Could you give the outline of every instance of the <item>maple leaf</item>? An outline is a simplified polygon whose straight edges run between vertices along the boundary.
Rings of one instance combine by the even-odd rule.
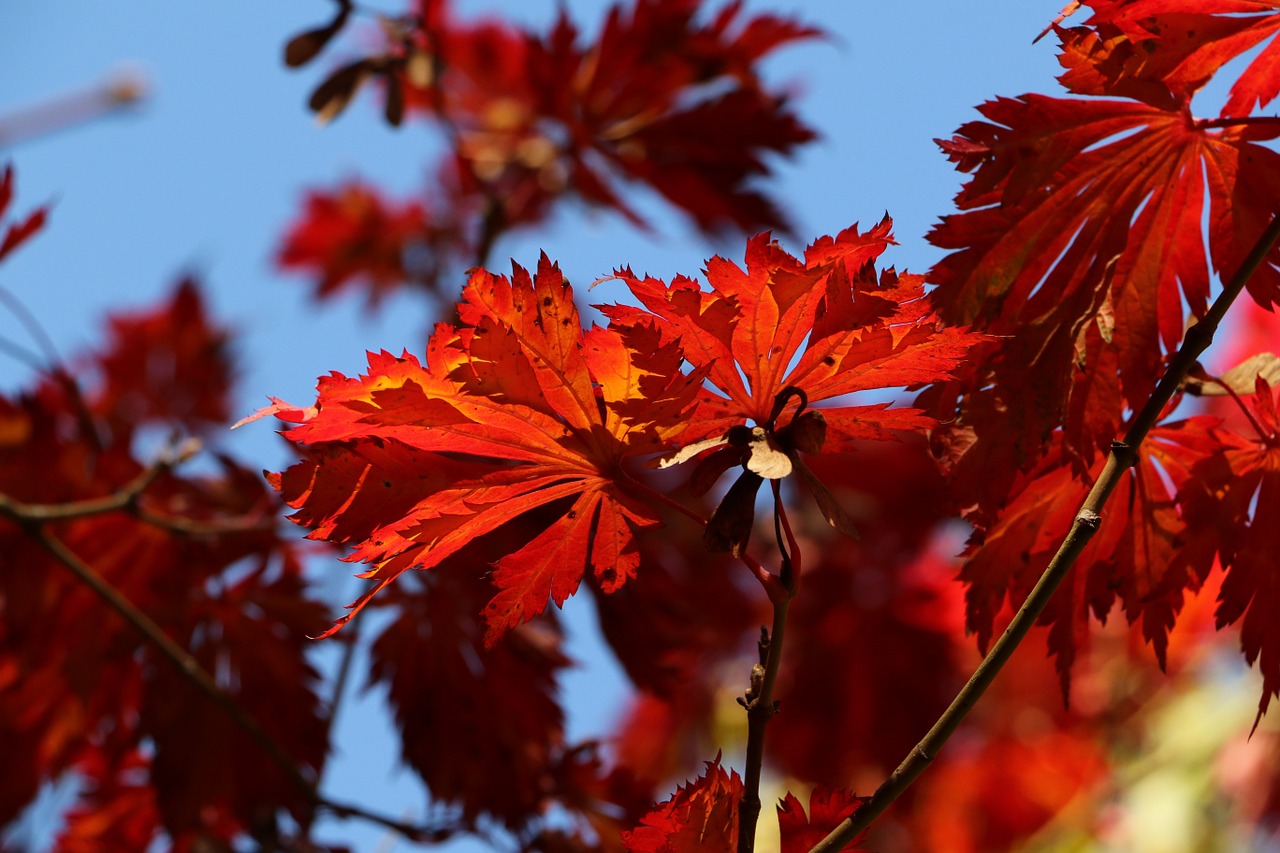
[[[580,45],[576,28],[563,12],[545,37],[527,33],[519,50],[502,52],[503,79],[493,80],[491,53],[472,53],[464,71],[489,84],[470,87],[466,113],[483,121],[483,154],[508,169],[523,169],[545,184],[548,169],[560,172],[559,180],[591,202],[612,207],[640,222],[596,164],[603,162],[628,178],[646,182],[691,217],[703,231],[781,226],[784,218],[769,199],[749,186],[752,177],[768,173],[765,154],[786,154],[815,137],[788,109],[785,98],[767,91],[755,65],[781,45],[818,35],[818,31],[772,15],[757,15],[740,22],[741,5],[729,4],[706,24],[695,20],[700,4],[691,0],[637,0],[611,9],[593,44]],[[546,127],[548,119],[561,125],[567,144],[558,149]],[[448,76],[439,84],[449,114],[450,85]],[[549,152],[539,161],[528,156],[538,150]],[[490,117],[505,116],[501,125]],[[575,81],[566,91],[563,80]]]
[[[105,849],[128,850],[147,850],[160,830],[160,819],[155,803],[155,791],[150,785],[138,780],[146,778],[150,771],[149,761],[140,752],[131,752],[118,762],[108,760],[107,756],[95,751],[88,754],[77,764],[77,771],[87,784],[77,804],[65,816],[66,825],[57,838],[54,848],[55,853],[91,853]]]
[[[392,590],[395,616],[372,644],[369,684],[384,686],[401,732],[402,759],[422,777],[434,801],[458,804],[466,821],[475,821],[480,814],[492,815],[514,829],[541,813],[555,790],[553,772],[563,741],[563,714],[556,697],[557,674],[571,662],[562,652],[560,633],[551,626],[534,625],[509,633],[503,643],[481,655],[482,626],[478,614],[490,591],[480,575],[445,571],[425,574],[412,587],[402,583]],[[495,774],[505,780],[498,790],[492,784]]]
[[[788,792],[777,808],[781,840],[780,853],[806,853],[853,813],[866,799],[839,788],[833,789],[818,786],[810,792],[808,816],[798,797]],[[840,849],[844,851],[855,851],[862,848],[855,846],[865,837],[865,833]]]
[[[557,201],[573,194],[590,204],[615,210],[637,225],[645,225],[618,185],[619,178],[646,183],[691,218],[702,231],[785,227],[782,211],[753,182],[769,173],[771,155],[789,155],[816,136],[792,111],[789,98],[765,85],[758,64],[781,46],[819,35],[817,30],[771,14],[743,15],[741,3],[730,3],[704,22],[697,0],[639,0],[614,6],[589,41],[563,10],[545,33],[522,29],[494,19],[460,21],[446,2],[419,0],[416,15],[382,30],[385,49],[336,69],[312,94],[312,108],[327,118],[344,108],[364,82],[376,78],[384,84],[388,119],[423,118],[446,127],[453,150],[441,161],[450,188],[437,205],[441,222],[461,223],[477,265],[483,264],[495,240],[507,230],[544,221]],[[329,40],[345,19],[340,16],[328,27],[299,36],[307,52]]]
[[[368,303],[374,305],[393,289],[412,281],[434,286],[442,269],[446,268],[453,258],[463,257],[471,250],[453,220],[462,210],[452,211],[450,216],[433,218],[421,202],[409,201],[398,204],[385,200],[374,188],[357,181],[348,181],[332,192],[312,191],[307,194],[303,213],[290,228],[276,257],[281,269],[310,273],[316,280],[316,294],[323,299],[362,282],[366,287]]]
[[[329,633],[347,621],[369,598],[408,568],[430,569],[474,540],[539,507],[555,505],[557,519],[520,548],[496,561],[493,579],[499,591],[485,608],[490,646],[507,630],[543,612],[549,598],[560,606],[575,590],[589,568],[607,592],[634,576],[638,563],[633,531],[658,524],[656,512],[629,493],[622,464],[627,457],[662,451],[681,430],[703,376],[681,374],[681,350],[642,330],[582,329],[570,286],[545,254],[534,277],[516,264],[511,278],[476,271],[458,307],[461,327],[440,326],[430,340],[426,365],[413,356],[371,355],[369,374],[353,380],[336,373],[321,380],[316,408],[310,417],[281,403],[264,410],[287,420],[303,418],[285,437],[315,454],[272,480],[295,510],[295,521],[313,528],[312,537],[357,544],[347,559],[373,564],[362,576],[376,581]],[[396,515],[377,507],[382,494],[396,495]]]
[[[1006,495],[1014,471],[1034,465],[1070,408],[1069,448],[1088,467],[1125,406],[1139,408],[1154,387],[1165,354],[1178,346],[1186,323],[1183,304],[1198,318],[1208,306],[1210,261],[1219,273],[1233,273],[1274,213],[1274,199],[1280,196],[1280,155],[1255,141],[1280,134],[1277,124],[1222,124],[1194,119],[1184,101],[1171,100],[1158,106],[1134,100],[1050,97],[1033,94],[987,102],[980,109],[987,120],[964,124],[952,140],[938,142],[960,169],[974,174],[956,199],[961,212],[947,217],[928,235],[931,243],[952,251],[929,272],[939,313],[948,322],[969,324],[1004,338],[999,350],[973,375],[949,441],[956,483],[989,515]],[[1280,298],[1280,255],[1273,253],[1247,286],[1256,301],[1268,306]],[[1115,369],[1097,369],[1088,354],[1111,361]],[[955,411],[944,404],[933,411],[945,419]],[[1208,215],[1207,255],[1200,223]],[[1115,352],[1102,353],[1097,337]]]
[[[694,850],[709,853],[731,853],[737,849],[738,823],[738,803],[743,794],[743,784],[736,771],[726,772],[720,765],[720,755],[706,763],[706,771],[698,779],[679,788],[671,798],[659,804],[643,818],[640,826],[622,834],[623,846],[632,853],[689,853]]]
[[[210,320],[198,282],[190,276],[179,281],[167,301],[148,311],[111,314],[107,319],[108,339],[103,348],[91,358],[91,367],[101,375],[87,402],[91,410],[105,420],[112,430],[127,436],[145,425],[181,426],[190,431],[207,431],[212,424],[224,425],[229,417],[229,395],[235,371],[230,354],[230,331]]]
[[[1208,459],[1200,461],[1193,470],[1198,478],[1179,497],[1187,506],[1188,519],[1204,531],[1227,573],[1219,594],[1216,621],[1219,628],[1240,623],[1241,649],[1250,665],[1257,665],[1264,681],[1255,728],[1275,695],[1280,695],[1280,639],[1275,630],[1272,615],[1280,605],[1280,574],[1273,558],[1280,546],[1280,426],[1275,395],[1268,381],[1259,374],[1249,404],[1249,419],[1255,434],[1253,438],[1229,434],[1224,460]]]
[[[1094,36],[1089,48],[1101,76],[1111,88],[1157,84],[1166,88],[1173,97],[1185,99],[1203,87],[1224,65],[1280,32],[1280,13],[1271,0],[1090,0],[1091,15],[1076,33],[1062,33],[1069,50],[1080,49],[1075,37],[1081,34]],[[1223,118],[1245,116],[1271,102],[1280,91],[1280,49],[1274,39],[1253,56],[1237,78],[1220,113]],[[1082,78],[1068,73],[1063,82],[1074,88]]]
[[[0,260],[2,260],[43,227],[47,217],[48,207],[39,207],[20,222],[11,223],[2,231],[4,237],[0,237]],[[0,221],[4,217],[13,197],[15,180],[13,164],[7,164],[0,179]]]
[[[1104,622],[1117,601],[1130,625],[1141,621],[1141,632],[1164,666],[1168,634],[1183,603],[1183,588],[1197,586],[1208,573],[1213,556],[1204,549],[1183,549],[1195,538],[1174,502],[1179,490],[1194,480],[1193,468],[1222,455],[1223,440],[1214,418],[1200,416],[1154,428],[1139,449],[1139,461],[1112,498],[1101,523],[1040,618],[1040,624],[1049,626],[1049,643],[1064,696],[1068,693],[1071,664],[1086,637],[1089,612]],[[1020,477],[1007,505],[992,526],[973,535],[959,579],[966,583],[967,625],[984,651],[993,635],[995,617],[1007,595],[1012,606],[1019,606],[1059,548],[1103,463],[1100,457],[1082,479],[1058,434],[1049,452],[1032,471]]]
[[[972,347],[986,338],[939,324],[923,294],[923,277],[886,271],[877,280],[871,263],[892,243],[889,217],[862,234],[856,226],[811,244],[802,260],[789,255],[765,233],[748,241],[745,270],[718,256],[707,263],[708,292],[686,277],[678,277],[670,283],[635,276],[628,268],[615,272],[648,311],[618,306],[601,307],[615,327],[655,327],[665,340],[680,340],[689,363],[707,371],[708,380],[720,393],[704,391],[685,437],[686,449],[670,461],[681,461],[711,446],[730,445],[740,450],[716,474],[739,462],[747,469],[724,505],[735,517],[748,511],[761,478],[777,479],[797,468],[815,491],[830,524],[852,533],[852,528],[795,451],[837,453],[851,448],[858,439],[892,437],[896,431],[924,430],[937,423],[918,408],[889,408],[887,404],[830,407],[805,414],[808,404],[872,389],[922,385],[951,377]],[[751,523],[728,518],[723,526],[713,523],[707,533],[725,538],[725,550],[741,550]],[[718,437],[707,445],[695,444],[709,436]]]

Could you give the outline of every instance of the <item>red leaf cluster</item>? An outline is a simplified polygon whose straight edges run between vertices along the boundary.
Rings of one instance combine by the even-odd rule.
[[[583,331],[570,286],[544,255],[534,277],[516,265],[510,278],[476,271],[458,304],[459,327],[443,325],[431,337],[425,363],[412,356],[370,355],[370,373],[353,380],[336,373],[321,380],[316,406],[304,412],[281,402],[260,412],[297,424],[285,434],[311,456],[272,480],[314,538],[355,545],[347,559],[372,564],[362,576],[376,581],[335,629],[406,569],[438,566],[474,539],[494,533],[527,513],[545,506],[556,520],[493,566],[497,594],[486,606],[486,645],[545,610],[548,598],[560,606],[588,573],[606,593],[635,576],[640,557],[634,534],[659,523],[653,492],[624,467],[626,460],[670,449],[677,438],[721,433],[748,420],[775,422],[788,388],[817,400],[885,386],[921,384],[950,376],[972,345],[985,339],[939,326],[921,296],[919,278],[888,274],[878,280],[869,264],[889,242],[887,220],[866,236],[853,229],[813,244],[802,263],[762,237],[748,243],[748,271],[717,258],[708,267],[709,293],[684,278],[665,284],[620,273],[648,310],[605,306],[611,325]],[[795,446],[811,453],[839,451],[854,437],[883,437],[933,423],[918,411],[887,409],[882,405],[823,409],[816,438]],[[843,515],[820,487],[820,502],[834,525]],[[727,399],[702,387],[704,379],[726,392]],[[785,426],[768,440],[783,441]]]
[[[84,790],[57,845],[58,850],[143,849],[165,834],[175,849],[197,848],[203,839],[225,842],[242,833],[272,831],[281,808],[305,821],[311,801],[273,761],[129,625],[91,592],[22,523],[0,519],[0,548],[11,571],[0,572],[0,750],[7,758],[0,789],[0,822],[7,822],[33,800],[41,784],[77,775]],[[207,475],[163,474],[140,495],[135,507],[47,523],[41,528],[133,602],[210,671],[222,674],[226,691],[258,720],[305,774],[320,770],[328,738],[314,689],[315,674],[303,653],[305,634],[319,626],[317,605],[307,598],[294,548],[276,536],[271,522],[277,505],[258,477],[222,457]],[[126,488],[146,467],[136,456],[137,432],[153,422],[196,430],[225,415],[230,372],[225,331],[207,321],[196,285],[186,280],[166,303],[151,311],[111,317],[108,346],[82,359],[83,390],[62,370],[45,377],[28,394],[0,399],[0,492],[8,503],[59,505],[106,497]]]
[[[1210,267],[1227,276],[1235,271],[1276,210],[1280,155],[1257,143],[1280,135],[1280,124],[1274,118],[1224,115],[1215,121],[1192,117],[1189,99],[1231,54],[1227,49],[1197,54],[1196,73],[1180,71],[1188,44],[1175,33],[1194,31],[1197,45],[1227,26],[1265,28],[1261,19],[1198,15],[1175,26],[1161,16],[1214,4],[1151,4],[1140,2],[1097,2],[1088,26],[1062,31],[1063,85],[1081,97],[1057,98],[1033,94],[991,101],[981,107],[985,120],[965,124],[942,148],[959,168],[974,175],[956,199],[961,212],[944,218],[929,239],[950,252],[930,273],[940,316],[953,323],[971,323],[1008,339],[967,387],[991,389],[968,396],[950,443],[960,485],[977,503],[981,522],[1000,504],[1015,470],[1027,470],[1042,454],[1049,434],[1066,419],[1065,448],[1086,468],[1118,428],[1123,406],[1139,407],[1154,386],[1166,354],[1182,340],[1184,301],[1193,317],[1203,316],[1209,295]],[[1249,292],[1263,306],[1280,300],[1280,255],[1274,253],[1249,283]],[[1131,32],[1170,33],[1129,45],[1120,61],[1116,24]],[[1201,239],[1201,221],[1208,217],[1207,239]],[[1228,2],[1223,11],[1245,11]]]
[[[424,224],[422,207],[411,205],[403,211],[408,223],[388,210],[388,225],[370,242],[390,261],[375,263],[376,254],[354,260],[377,295],[390,283],[408,280],[434,284],[435,276],[459,259],[483,264],[496,240],[510,229],[545,222],[558,201],[570,197],[613,210],[642,225],[619,180],[645,185],[660,194],[707,232],[785,226],[783,214],[753,183],[769,173],[768,157],[789,154],[815,136],[790,110],[786,96],[764,86],[757,65],[782,45],[819,35],[817,30],[769,14],[745,16],[739,3],[729,4],[707,22],[699,20],[699,0],[639,0],[613,6],[595,38],[587,43],[564,11],[545,34],[521,29],[498,20],[461,21],[444,0],[421,0],[414,14],[382,27],[389,40],[384,52],[341,67],[316,92],[312,105],[327,117],[343,107],[364,79],[380,78],[386,85],[388,116],[397,124],[403,116],[425,120],[444,129],[451,150],[438,168],[439,188],[426,203],[433,215]],[[292,228],[281,263],[317,274],[321,296],[352,275],[352,258],[329,242],[315,248],[316,239],[339,223],[349,248],[356,222],[372,225],[374,213],[333,212],[331,200],[351,193],[349,188],[334,194],[313,194],[300,221]],[[412,254],[426,269],[405,269],[401,259]]]
[[[705,774],[679,788],[671,798],[655,807],[636,829],[622,834],[623,846],[631,853],[688,853],[693,850],[711,853],[732,853],[737,850],[739,802],[743,794],[743,783],[736,772],[723,770],[719,756],[706,764]],[[864,801],[841,789],[814,788],[810,797],[808,814],[798,798],[789,793],[777,806],[782,853],[802,853],[821,840]],[[853,843],[843,848],[846,852],[858,850]]]
[[[990,101],[941,148],[970,178],[957,197],[958,213],[944,218],[929,240],[951,252],[930,271],[938,314],[949,322],[971,324],[998,337],[967,378],[930,389],[918,402],[947,424],[934,434],[935,447],[947,465],[957,504],[976,528],[961,577],[968,585],[968,626],[985,646],[1005,598],[1017,606],[1056,551],[1102,462],[1103,453],[1149,396],[1188,325],[1206,314],[1213,275],[1232,276],[1278,210],[1280,155],[1260,143],[1280,136],[1280,121],[1250,113],[1274,98],[1278,84],[1270,45],[1250,61],[1217,118],[1196,118],[1190,100],[1229,62],[1275,32],[1280,23],[1274,4],[1205,0],[1158,4],[1137,0],[1095,0],[1083,26],[1056,29],[1068,98],[1033,94]],[[1205,418],[1155,429],[1104,516],[1101,527],[1043,616],[1064,688],[1090,613],[1103,620],[1117,604],[1164,662],[1167,639],[1187,592],[1199,589],[1216,559],[1234,556],[1238,542],[1262,531],[1243,510],[1217,511],[1231,478],[1266,466],[1239,448],[1265,446],[1267,427],[1256,423],[1261,444],[1238,437]],[[1246,285],[1255,303],[1270,309],[1280,301],[1280,253],[1273,249]],[[1236,580],[1224,588],[1219,623],[1236,622],[1262,587],[1250,581],[1247,556]],[[1264,663],[1265,701],[1280,685],[1280,669],[1269,674]],[[1260,635],[1244,644],[1250,661],[1264,653]]]
[[[1211,551],[1205,558],[1216,556],[1227,572],[1219,594],[1216,620],[1219,627],[1239,624],[1242,650],[1248,663],[1257,665],[1263,677],[1263,694],[1259,703],[1258,721],[1268,708],[1272,697],[1280,695],[1280,637],[1276,636],[1270,616],[1280,601],[1280,575],[1274,557],[1280,544],[1280,419],[1277,415],[1277,394],[1260,375],[1246,411],[1254,431],[1253,437],[1233,436],[1221,457],[1200,461],[1193,470],[1198,479],[1181,496],[1187,507],[1188,523],[1211,532],[1203,549]]]
[[[544,255],[535,278],[516,265],[511,278],[476,272],[459,303],[460,328],[441,326],[431,338],[426,364],[411,356],[371,355],[369,374],[353,380],[336,373],[321,382],[317,407],[309,417],[281,404],[271,408],[280,418],[300,422],[285,437],[310,450],[312,457],[272,479],[296,513],[293,520],[314,528],[313,537],[357,544],[349,559],[373,564],[363,576],[377,580],[339,625],[407,568],[433,568],[468,543],[540,507],[555,506],[557,520],[497,563],[493,578],[500,592],[485,608],[490,647],[506,631],[544,611],[549,596],[558,606],[573,592],[588,569],[607,591],[616,589],[634,575],[638,562],[633,532],[659,522],[653,510],[637,499],[620,466],[626,457],[661,451],[682,429],[701,377],[680,374],[680,350],[634,332],[597,328],[584,331],[567,281]]]
[[[421,202],[411,201],[398,204],[384,200],[375,188],[352,180],[332,192],[312,191],[306,195],[304,213],[285,236],[276,261],[282,269],[306,273],[315,279],[317,296],[323,298],[341,290],[362,287],[371,305],[408,281],[433,287],[441,270],[459,251],[460,233],[449,221],[431,217]]]

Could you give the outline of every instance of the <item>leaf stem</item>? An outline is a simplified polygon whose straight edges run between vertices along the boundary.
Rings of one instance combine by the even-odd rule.
[[[1103,507],[1125,471],[1136,463],[1138,448],[1199,357],[1210,344],[1228,308],[1280,238],[1280,212],[1272,220],[1203,318],[1189,328],[1155,390],[1132,422],[1122,441],[1115,441],[1103,469],[1082,504],[1063,543],[1001,637],[996,642],[938,721],[867,801],[813,848],[809,853],[836,853],[854,840],[901,795],[930,763],[969,713],[1039,617],[1045,606],[1100,524]]]
[[[1250,407],[1246,405],[1234,389],[1220,378],[1216,377],[1211,380],[1221,387],[1237,406],[1261,440],[1266,440],[1270,434],[1265,430],[1254,415]]]

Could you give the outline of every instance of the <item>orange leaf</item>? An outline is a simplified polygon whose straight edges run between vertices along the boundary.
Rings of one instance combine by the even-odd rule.
[[[661,450],[683,429],[702,374],[682,375],[679,348],[659,345],[639,351],[626,343],[638,333],[595,328],[584,334],[568,283],[544,254],[535,277],[514,264],[511,278],[475,271],[459,305],[460,327],[440,326],[430,340],[426,364],[411,356],[371,355],[369,374],[352,380],[337,373],[321,380],[315,410],[303,412],[278,403],[269,409],[278,417],[299,422],[286,436],[312,455],[273,480],[296,511],[295,520],[313,529],[312,537],[356,544],[348,559],[372,564],[362,576],[376,581],[330,633],[404,570],[432,568],[470,542],[537,508],[550,507],[561,519],[498,562],[494,578],[500,592],[485,608],[490,646],[508,629],[544,611],[549,598],[559,605],[575,591],[584,572],[592,570],[607,589],[616,588],[635,572],[634,530],[658,523],[654,511],[627,495],[622,459]]]

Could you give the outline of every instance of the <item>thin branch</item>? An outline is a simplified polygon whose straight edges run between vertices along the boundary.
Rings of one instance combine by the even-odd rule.
[[[437,826],[414,824],[368,810],[361,806],[341,802],[322,797],[316,797],[316,809],[329,812],[338,817],[346,819],[357,818],[381,825],[412,841],[419,843],[437,843],[445,841],[462,831],[461,827],[451,823],[442,824]]]
[[[107,496],[56,504],[30,504],[19,501],[0,492],[0,516],[6,516],[24,525],[38,525],[53,521],[70,520],[119,511],[135,511],[141,494],[161,476],[199,451],[201,443],[196,439],[190,439],[175,449],[165,453],[121,488]]]
[[[781,663],[786,625],[790,602],[796,591],[795,579],[799,576],[801,554],[780,497],[779,480],[772,480],[775,510],[775,533],[782,556],[779,582],[785,593],[780,600],[773,601],[773,624],[771,633],[762,630],[759,645],[760,662],[752,670],[751,684],[746,696],[738,701],[747,709],[748,729],[744,775],[744,791],[739,803],[738,853],[753,853],[755,845],[755,831],[761,808],[759,789],[763,763],[765,734],[768,724],[778,709],[773,695]]]
[[[148,95],[147,79],[137,72],[125,69],[104,82],[83,90],[58,96],[0,117],[0,145],[6,146],[59,131],[135,105]]]
[[[47,367],[53,370],[64,363],[59,354],[53,341],[36,317],[18,297],[5,287],[0,287],[0,300],[32,339],[43,356]]]
[[[1103,469],[1076,515],[1068,535],[1008,627],[945,712],[867,802],[812,849],[810,853],[834,853],[854,841],[884,810],[890,806],[928,765],[966,717],[1038,619],[1053,594],[1101,523],[1101,512],[1124,472],[1138,461],[1137,450],[1201,354],[1209,346],[1227,310],[1280,238],[1280,214],[1276,215],[1204,317],[1190,328],[1149,400],[1133,420],[1122,441],[1114,442]]]
[[[185,517],[160,515],[135,504],[130,511],[140,520],[155,527],[184,536],[213,536],[238,533],[260,532],[273,530],[276,526],[276,518],[269,516],[247,516],[209,520],[197,520]]]
[[[17,343],[4,338],[0,338],[0,351],[4,352],[19,361],[36,370],[42,370],[45,366],[44,362],[40,355],[28,349]]]
[[[0,492],[0,514],[23,524],[35,524],[71,520],[116,512],[127,512],[143,522],[162,529],[185,536],[208,536],[270,530],[276,526],[273,517],[250,516],[211,520],[200,520],[159,514],[147,509],[140,504],[143,493],[161,476],[196,454],[201,446],[199,440],[193,438],[161,456],[129,482],[113,493],[102,497],[54,504],[32,504],[19,501]]]

